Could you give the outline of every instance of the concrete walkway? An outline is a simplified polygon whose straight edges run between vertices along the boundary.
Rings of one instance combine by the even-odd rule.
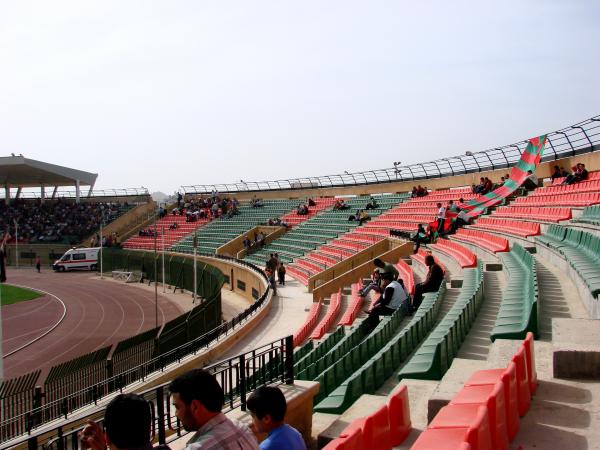
[[[278,286],[277,291],[278,295],[273,297],[271,309],[265,317],[255,329],[249,332],[245,338],[222,355],[222,359],[230,357],[251,350],[260,346],[294,333],[304,322],[312,303],[312,294],[309,294],[306,287],[294,279],[290,279],[285,286]]]

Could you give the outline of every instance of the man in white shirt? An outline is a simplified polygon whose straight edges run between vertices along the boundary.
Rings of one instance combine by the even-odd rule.
[[[437,203],[438,212],[437,214],[438,224],[437,228],[438,234],[441,234],[444,230],[444,225],[446,214],[446,208],[441,204],[443,203]]]

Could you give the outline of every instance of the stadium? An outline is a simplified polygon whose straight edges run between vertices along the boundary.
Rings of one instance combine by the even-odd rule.
[[[288,397],[288,417],[311,448],[442,448],[514,448],[556,448],[553,443],[565,441],[559,448],[594,448],[598,443],[594,433],[597,381],[598,258],[600,116],[508,146],[418,164],[332,176],[238,184],[182,186],[179,198],[159,207],[144,190],[93,191],[95,175],[18,156],[1,158],[0,173],[7,193],[3,207],[7,285],[32,289],[39,297],[2,307],[4,380],[0,386],[2,448],[76,448],[78,432],[88,418],[99,419],[108,400],[118,392],[140,392],[153,404],[155,442],[182,449],[186,440],[169,404],[166,382],[194,366],[213,370],[224,389],[228,414],[246,421],[245,395],[262,384],[280,384]],[[396,267],[405,288],[413,297],[428,278],[427,255],[444,270],[443,281],[427,292],[414,312],[400,307],[370,327],[368,312],[377,298],[376,292],[361,295],[376,257]],[[84,272],[49,268],[55,260],[65,260],[68,248],[86,247],[91,240],[101,243],[97,260],[85,260]],[[287,269],[287,282],[278,284],[268,270],[273,253]],[[33,210],[37,222],[53,224],[53,230],[32,228],[27,220]],[[576,180],[577,164],[584,164],[588,173]],[[424,235],[415,234],[420,223],[428,227]],[[45,196],[43,186],[54,186],[53,194]],[[440,223],[440,204],[449,207]],[[87,228],[74,230],[72,223],[85,223]],[[36,199],[26,193],[41,188]],[[568,175],[554,172],[573,167]],[[369,212],[365,221],[356,210]],[[483,184],[495,180],[490,191]]]
[[[303,449],[523,450],[600,449],[600,327],[600,128],[597,49],[600,5],[593,2],[341,2],[138,2],[11,2],[0,16],[1,59],[0,146],[0,449],[96,450]]]

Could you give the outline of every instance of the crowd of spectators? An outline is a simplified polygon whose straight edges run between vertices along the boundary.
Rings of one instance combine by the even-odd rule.
[[[13,242],[16,236],[15,221],[18,228],[18,236],[19,242],[37,243],[52,242],[63,242],[74,244],[79,242],[96,231],[103,221],[105,225],[119,216],[122,208],[128,206],[117,202],[77,203],[60,199],[56,200],[47,200],[43,203],[39,200],[12,199],[9,206],[5,201],[0,201],[0,230],[8,230]]]
[[[414,198],[423,197],[428,195],[428,191],[427,187],[423,187],[420,185],[416,186],[413,186],[411,193],[411,197]]]
[[[178,200],[178,206],[172,209],[171,214],[175,216],[180,215],[186,217],[186,222],[195,222],[201,219],[230,218],[239,213],[239,201],[235,198],[222,198],[217,195],[205,198],[201,196],[197,197],[186,197]],[[167,212],[161,207],[158,215],[162,218],[166,216]]]

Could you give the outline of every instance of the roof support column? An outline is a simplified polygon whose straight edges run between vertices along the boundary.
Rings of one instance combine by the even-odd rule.
[[[58,189],[58,186],[55,186],[53,190],[52,196],[52,200],[54,200],[56,197]]]
[[[76,179],[76,185],[75,183],[76,193],[76,203],[79,204],[80,202],[80,180],[78,179]]]
[[[41,197],[40,198],[42,204],[44,203],[45,199],[45,187],[43,184],[40,188],[41,192],[40,190]]]
[[[19,186],[17,190],[17,192],[15,198],[15,199],[19,199],[22,192],[22,190],[23,186]]]
[[[10,204],[10,186],[7,182],[5,185],[5,204],[8,205]]]

